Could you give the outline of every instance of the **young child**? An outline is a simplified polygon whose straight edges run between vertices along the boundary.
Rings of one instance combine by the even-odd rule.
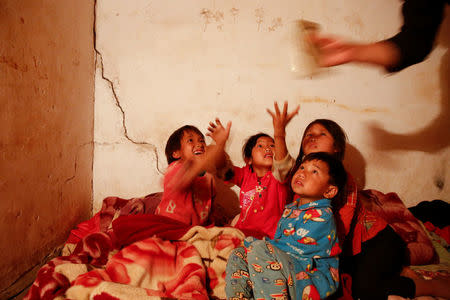
[[[347,173],[347,182],[342,199],[334,208],[338,236],[343,249],[341,260],[342,270],[349,273],[352,278],[352,295],[354,299],[387,299],[389,295],[397,295],[407,298],[412,298],[423,295],[433,296],[450,297],[448,286],[449,282],[444,280],[436,279],[426,281],[415,276],[413,272],[405,267],[407,259],[406,245],[397,233],[381,218],[365,207],[363,203],[358,198],[358,192],[356,184],[351,175]],[[275,102],[275,112],[268,110],[273,120],[275,143],[276,147],[273,173],[281,180],[291,176],[294,171],[290,169],[305,156],[315,152],[322,151],[332,154],[341,161],[345,157],[346,135],[342,128],[332,120],[324,119],[318,119],[310,123],[305,130],[302,139],[299,153],[297,159],[292,158],[288,153],[285,141],[285,128],[290,121],[298,112],[298,107],[291,113],[287,113],[287,104],[285,101],[282,113]]]
[[[216,144],[207,147],[203,135],[196,127],[188,125],[182,127],[176,130],[169,138],[166,145],[165,152],[169,166],[164,178],[164,190],[162,199],[156,210],[155,214],[163,215],[189,225],[202,225],[207,223],[211,209],[212,201],[215,196],[214,180],[212,174],[206,171],[212,171],[216,167],[225,162],[224,147],[230,131],[231,123],[228,123],[227,127],[220,131],[209,134]]]
[[[285,206],[288,193],[288,184],[277,180],[271,173],[274,151],[274,141],[270,136],[264,133],[259,133],[249,137],[243,147],[242,152],[244,160],[246,164],[243,168],[230,165],[228,171],[226,171],[223,179],[240,187],[240,214],[234,226],[244,232],[244,234],[253,236],[259,238],[266,236],[273,238],[276,230],[276,226]],[[211,133],[224,130],[217,118],[216,124],[210,123],[209,129]]]
[[[339,198],[339,194],[345,185],[346,173],[342,163],[330,154],[319,152],[305,156],[302,162],[294,166],[291,187],[294,197],[293,203],[287,205],[278,224],[275,238],[270,240],[254,240],[246,239],[243,247],[236,248],[229,257],[226,272],[226,293],[228,299],[322,299],[332,294],[336,291],[339,282],[338,263],[338,256],[340,252],[334,219],[331,207],[334,200]]]

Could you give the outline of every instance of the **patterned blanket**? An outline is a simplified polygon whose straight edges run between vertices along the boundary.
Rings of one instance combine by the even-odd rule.
[[[80,224],[72,231],[63,251],[63,255],[52,260],[41,268],[25,299],[191,299],[225,298],[224,286],[226,261],[232,249],[239,245],[244,237],[243,233],[232,227],[188,227],[173,220],[152,214],[154,194],[146,197],[128,200],[112,197],[104,199],[102,210],[89,220]]]

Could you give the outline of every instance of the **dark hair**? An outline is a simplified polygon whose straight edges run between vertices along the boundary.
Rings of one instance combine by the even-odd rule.
[[[343,129],[335,122],[331,120],[327,119],[316,119],[309,124],[304,131],[301,141],[300,150],[296,162],[301,162],[303,158],[304,154],[303,149],[303,142],[305,135],[309,128],[315,124],[319,124],[323,126],[330,133],[333,138],[334,142],[334,146],[337,151],[333,155],[338,159],[342,161],[344,157],[347,138],[345,133]]]
[[[257,142],[258,139],[262,137],[267,137],[273,140],[273,138],[269,135],[265,133],[259,133],[249,137],[246,141],[242,149],[242,153],[244,161],[247,162],[247,160],[251,158],[252,154],[252,150],[255,146]]]
[[[194,126],[190,125],[186,125],[182,127],[173,132],[170,136],[166,144],[165,150],[165,154],[168,162],[168,164],[170,164],[175,161],[178,160],[172,156],[173,152],[174,152],[181,149],[181,140],[185,132],[190,131],[191,131],[198,134],[199,135],[204,138],[203,134],[199,129]]]
[[[324,162],[328,165],[329,183],[336,186],[338,189],[338,193],[331,199],[332,203],[333,211],[336,212],[341,208],[344,203],[344,198],[345,192],[344,190],[346,185],[347,179],[347,174],[341,160],[337,159],[335,156],[325,152],[314,152],[316,153],[311,153],[305,156],[301,162],[296,162],[296,163],[292,170],[292,176],[296,173],[301,164],[308,161],[318,160]]]

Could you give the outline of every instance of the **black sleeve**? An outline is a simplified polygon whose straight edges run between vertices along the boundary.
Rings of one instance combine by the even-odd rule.
[[[403,4],[402,11],[404,21],[400,32],[393,37],[387,40],[395,44],[400,51],[401,58],[397,65],[386,69],[390,72],[394,72],[399,71],[409,66],[423,61],[432,50],[435,38],[440,25],[443,19],[444,9],[445,5],[448,0],[405,0]]]

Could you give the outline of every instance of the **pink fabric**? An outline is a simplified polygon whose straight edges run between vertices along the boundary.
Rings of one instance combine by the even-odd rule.
[[[252,235],[257,238],[261,238],[265,236],[273,237],[275,233],[277,224],[283,212],[288,195],[288,185],[280,182],[274,177],[270,171],[265,174],[262,178],[257,178],[256,174],[251,169],[249,165],[242,168],[233,167],[234,177],[228,181],[240,187],[240,203],[241,213],[235,227],[241,230],[247,235]]]
[[[180,161],[176,161],[170,164],[164,179],[164,191],[161,202],[156,209],[156,214],[168,217],[188,225],[202,225],[207,223],[212,203],[215,193],[213,178],[212,174],[206,173],[202,176],[196,177],[192,183],[188,187],[181,189],[176,185],[176,181],[183,176],[183,163]]]

